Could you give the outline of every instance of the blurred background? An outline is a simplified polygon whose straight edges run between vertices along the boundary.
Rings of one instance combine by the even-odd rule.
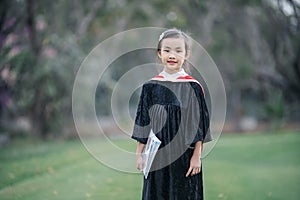
[[[72,113],[72,89],[77,70],[85,57],[97,44],[115,34],[129,29],[147,26],[169,28],[175,27],[188,33],[205,48],[217,65],[224,81],[227,98],[227,112],[224,132],[241,134],[262,132],[267,134],[276,132],[278,138],[287,131],[299,133],[300,125],[300,0],[218,0],[214,1],[200,0],[169,1],[155,0],[149,1],[127,0],[75,0],[71,1],[29,0],[1,0],[0,6],[0,145],[2,153],[0,170],[3,188],[18,182],[16,172],[6,172],[4,162],[11,159],[10,153],[26,141],[30,138],[37,138],[38,142],[33,144],[44,144],[46,140],[57,138],[64,140],[78,138],[74,125]],[[108,119],[105,131],[109,134],[113,134],[118,128],[110,126],[109,116],[110,110],[110,100],[113,88],[108,84],[102,84],[97,90],[95,102],[98,114]],[[125,62],[127,67],[155,60],[138,52],[133,52],[127,58],[122,56],[122,62],[115,61],[112,65],[118,66]],[[124,72],[124,68],[112,66],[105,78],[114,84]],[[53,166],[46,165],[44,171],[54,174]],[[226,199],[226,193],[218,193],[217,198]],[[91,193],[84,193],[84,198],[92,197]],[[53,190],[50,194],[57,195],[59,191]],[[107,178],[108,184],[114,180]],[[273,193],[265,193],[271,198]],[[41,167],[40,171],[31,174],[42,173]],[[293,140],[298,137],[293,134]]]
[[[170,28],[176,27],[187,32],[206,49],[219,68],[225,85],[228,105],[226,123],[224,131],[245,131],[270,128],[274,129],[287,128],[299,128],[300,110],[300,48],[299,1],[232,0],[228,1],[163,1],[157,0],[144,2],[125,0],[97,1],[60,1],[55,3],[51,1],[17,0],[1,0],[0,37],[1,58],[0,63],[0,135],[6,134],[9,138],[22,134],[28,134],[40,137],[50,137],[68,134],[73,130],[73,121],[71,111],[71,97],[74,78],[81,63],[94,46],[111,36],[125,30],[147,26]],[[108,86],[98,87],[96,100],[97,110],[103,115],[109,113],[112,88]],[[149,56],[136,55],[134,54],[123,63],[133,66],[140,62],[149,61]],[[106,75],[112,82],[116,82],[119,74],[123,73],[122,67],[112,67],[112,73]],[[115,61],[115,65],[121,65]]]

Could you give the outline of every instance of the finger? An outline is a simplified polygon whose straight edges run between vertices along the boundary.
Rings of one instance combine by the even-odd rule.
[[[141,171],[142,171],[142,164],[138,164],[137,167],[138,170]]]
[[[197,174],[197,169],[195,167],[192,172],[192,176],[193,175]]]
[[[194,168],[193,171],[193,173],[191,174],[195,175],[199,173],[200,173],[200,168]]]
[[[143,171],[144,167],[142,163],[140,166],[140,171]]]
[[[186,177],[188,177],[192,171],[194,169],[190,167],[187,173],[186,172]]]

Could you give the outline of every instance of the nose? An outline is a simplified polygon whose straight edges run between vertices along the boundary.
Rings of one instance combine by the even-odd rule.
[[[169,55],[169,59],[172,59],[170,58],[175,59],[175,55],[171,52]]]

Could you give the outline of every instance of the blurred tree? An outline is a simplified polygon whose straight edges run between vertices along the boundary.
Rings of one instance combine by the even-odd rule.
[[[13,1],[14,2],[10,2],[6,0],[0,2],[0,50],[1,48],[0,55],[0,109],[1,113],[0,114],[1,120],[0,129],[5,131],[5,125],[14,114],[15,106],[12,99],[12,90],[15,80],[15,74],[10,73],[10,65],[9,63],[11,58],[20,52],[20,45],[16,42],[17,34],[14,33],[21,21],[23,16],[22,11],[18,11],[18,3]]]
[[[2,128],[14,127],[12,122],[21,117],[30,118],[31,132],[44,137],[51,133],[59,132],[61,127],[72,123],[71,106],[71,96],[73,81],[79,66],[85,55],[97,44],[115,33],[135,27],[154,26],[170,28],[176,27],[190,33],[192,38],[200,42],[209,52],[221,71],[226,87],[228,99],[228,118],[235,122],[238,130],[241,117],[250,115],[256,118],[276,120],[286,117],[293,117],[299,120],[300,116],[295,110],[299,109],[300,80],[299,1],[293,0],[279,0],[275,1],[257,0],[208,1],[204,0],[165,1],[157,0],[143,2],[136,0],[103,0],[95,1],[89,0],[59,1],[55,2],[48,0],[41,1],[31,0],[1,0],[0,5],[0,107]],[[133,66],[155,61],[155,51],[140,52],[136,51],[123,56],[112,63],[104,78],[108,84],[102,84],[98,87],[96,97],[96,106],[99,114],[109,114],[109,101],[114,85],[121,76]],[[90,84],[88,76],[82,84]]]
[[[70,120],[71,113],[70,106],[71,99],[72,83],[74,76],[74,66],[82,57],[82,53],[76,45],[76,40],[73,36],[68,37],[62,34],[60,37],[50,28],[51,20],[50,13],[43,13],[45,4],[50,2],[39,2],[31,0],[25,1],[4,1],[5,8],[1,24],[12,24],[11,22],[19,23],[8,33],[7,26],[1,26],[1,35],[6,33],[1,52],[1,56],[5,58],[1,63],[1,71],[6,70],[8,75],[2,78],[4,82],[9,82],[7,90],[11,92],[11,98],[16,109],[15,116],[10,120],[5,120],[2,124],[7,128],[17,126],[17,120],[12,120],[22,117],[28,118],[30,122],[30,132],[39,136],[46,137],[50,133],[55,133],[62,125]],[[49,5],[49,11],[54,8]],[[20,20],[13,20],[19,17]]]
[[[264,35],[270,46],[270,52],[275,64],[274,64],[276,72],[278,73],[277,76],[273,74],[265,72],[266,73],[261,73],[261,76],[272,83],[282,88],[288,96],[300,99],[300,84],[299,86],[300,78],[300,2],[295,0],[277,0],[276,3],[270,4],[272,5],[264,8],[266,12],[266,18],[262,23]]]
[[[262,16],[259,22],[262,40],[267,44],[267,50],[269,58],[272,62],[269,67],[263,66],[257,70],[257,78],[262,84],[266,92],[263,96],[266,96],[265,113],[269,113],[268,116],[269,119],[274,119],[278,124],[282,124],[283,121],[292,120],[299,121],[299,114],[298,114],[300,98],[300,88],[299,84],[300,80],[300,21],[299,13],[300,9],[300,2],[295,0],[279,0],[275,1],[271,1],[267,4],[263,4],[262,8]],[[277,119],[281,119],[281,122]]]

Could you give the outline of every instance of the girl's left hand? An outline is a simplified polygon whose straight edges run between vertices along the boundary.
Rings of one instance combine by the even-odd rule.
[[[199,156],[193,155],[190,161],[190,166],[187,173],[186,172],[186,177],[188,177],[190,175],[195,175],[200,173],[201,171],[201,161]]]
[[[141,155],[137,155],[136,160],[136,166],[139,171],[142,171],[143,169],[143,160]]]

